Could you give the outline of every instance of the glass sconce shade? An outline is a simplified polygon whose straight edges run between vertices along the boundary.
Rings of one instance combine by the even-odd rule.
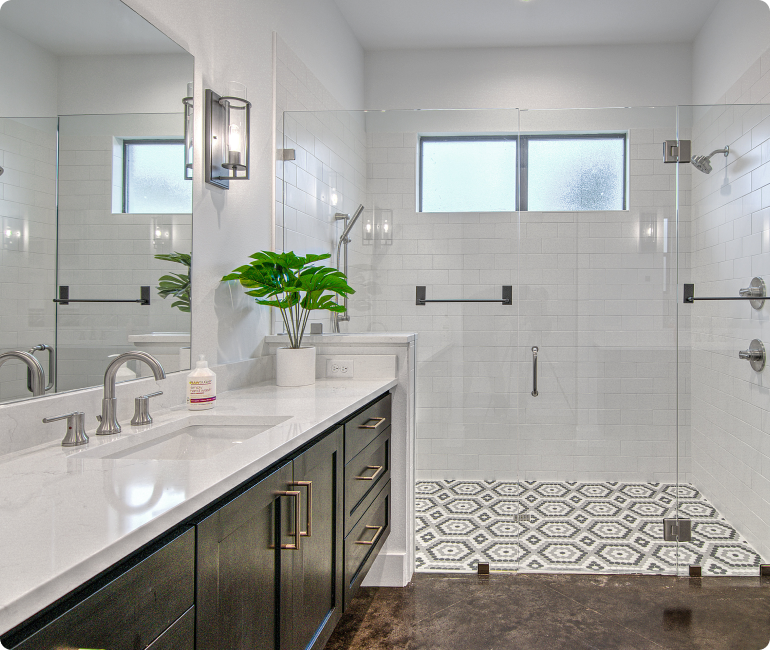
[[[184,107],[184,131],[185,159],[184,178],[187,180],[192,180],[193,162],[194,107],[193,88],[193,82],[187,83],[187,96],[182,100]]]
[[[224,189],[229,188],[229,181],[249,179],[250,103],[245,99],[246,87],[232,81],[228,88],[228,95],[220,96],[207,88],[206,93],[206,157],[206,169],[205,178],[206,182]]]

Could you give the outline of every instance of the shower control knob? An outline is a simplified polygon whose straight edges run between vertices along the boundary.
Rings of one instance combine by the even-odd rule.
[[[766,352],[763,344],[760,340],[754,339],[751,343],[748,350],[739,351],[738,358],[749,361],[753,369],[758,372],[764,369],[766,361]]]

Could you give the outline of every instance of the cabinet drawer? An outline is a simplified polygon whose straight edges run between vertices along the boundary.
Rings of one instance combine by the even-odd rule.
[[[349,463],[357,455],[377,436],[391,425],[391,395],[388,394],[349,420],[345,425],[345,464]]]
[[[346,608],[358,589],[390,532],[390,482],[388,482],[380,492],[358,522],[353,527],[345,539],[345,581],[344,585],[345,595],[344,603]]]
[[[195,529],[191,528],[102,587],[19,644],[16,648],[27,649],[77,648],[106,649],[143,649],[154,642],[192,606],[194,601]]]
[[[390,427],[378,436],[351,461],[345,466],[345,533],[347,534],[380,490],[390,480]]]
[[[154,650],[178,650],[194,649],[195,608],[192,606],[175,622],[164,632],[147,648]]]

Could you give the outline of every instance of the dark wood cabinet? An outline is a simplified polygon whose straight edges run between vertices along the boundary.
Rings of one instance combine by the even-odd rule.
[[[291,577],[293,598],[289,626],[292,633],[281,641],[283,648],[322,648],[340,617],[343,607],[342,573],[343,557],[343,476],[342,430],[341,426],[294,460],[294,489],[302,492],[301,507],[301,525],[307,536],[302,536],[300,550],[283,550],[282,555],[290,557],[292,564]]]
[[[278,537],[276,523],[284,518],[290,506],[286,503],[298,499],[281,496],[292,481],[292,463],[289,462],[220,508],[197,524],[196,647],[202,649],[277,649],[280,639],[281,589],[281,567],[276,545]]]
[[[260,475],[253,478],[170,532],[4,636],[2,643],[12,648],[233,649],[323,648],[347,604],[354,595],[390,532],[390,394],[386,394]]]
[[[194,604],[195,532],[189,529],[148,555],[142,554],[116,569],[117,575],[95,585],[93,590],[86,587],[80,596],[60,605],[61,614],[54,613],[48,622],[32,626],[28,636],[22,629],[16,636],[23,638],[16,642],[3,641],[13,648],[26,649],[82,648],[103,649],[175,648],[164,644],[171,643],[172,633],[165,642],[161,639]]]

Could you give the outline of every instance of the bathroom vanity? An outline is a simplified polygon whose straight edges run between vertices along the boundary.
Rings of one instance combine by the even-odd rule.
[[[11,530],[0,539],[0,574],[5,585],[0,614],[3,646],[10,648],[293,648],[322,647],[385,543],[391,529],[391,393],[397,380],[350,382],[321,380],[314,386],[288,390],[265,384],[224,394],[215,410],[201,413],[175,409],[159,416],[153,425],[89,444],[88,449],[71,451],[50,443],[18,454],[4,464],[7,474],[37,476],[38,486],[22,487],[21,501],[28,500],[32,513],[25,513],[24,503],[5,511]],[[34,520],[39,536],[30,535]],[[197,431],[206,445],[194,441]]]

